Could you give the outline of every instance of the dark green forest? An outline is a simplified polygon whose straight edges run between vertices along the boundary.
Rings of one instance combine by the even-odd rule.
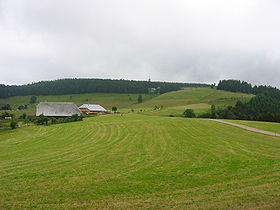
[[[220,80],[217,87],[218,90],[223,90],[227,91],[245,93],[252,94],[256,95],[264,92],[278,90],[276,87],[268,86],[262,86],[264,85],[256,86],[256,85],[254,86],[247,82],[238,80]]]
[[[217,108],[213,105],[210,112],[201,116],[203,117],[216,118],[229,119],[250,120],[265,121],[276,122],[280,122],[280,90],[276,88],[269,86],[254,86],[254,87],[250,84],[246,82],[237,80],[223,80],[219,82],[217,89],[230,91],[235,92],[239,92],[255,94],[256,96],[249,101],[245,103],[238,101],[235,106],[228,106],[225,108]]]
[[[185,87],[206,87],[210,85],[205,84],[189,83],[161,82],[143,81],[127,80],[119,79],[121,80],[101,79],[59,79],[61,80],[46,81],[42,81],[35,83],[24,85],[0,85],[0,98],[5,98],[13,96],[40,95],[54,95],[71,94],[94,93],[135,93],[140,94],[149,93],[152,89],[152,91],[157,90],[157,93],[162,94],[171,91],[175,91]]]

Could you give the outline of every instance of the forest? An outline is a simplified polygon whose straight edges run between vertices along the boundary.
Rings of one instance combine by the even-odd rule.
[[[235,80],[223,80],[219,82],[217,89],[230,91],[235,92],[241,92],[255,94],[256,96],[251,99],[247,102],[238,101],[235,106],[228,106],[224,108],[218,108],[214,106],[211,107],[211,111],[202,115],[201,117],[217,118],[228,119],[249,120],[264,121],[276,122],[280,122],[280,90],[276,88],[269,86],[253,86],[247,82]]]
[[[245,93],[252,94],[257,95],[257,94],[269,91],[277,91],[277,89],[276,87],[260,85],[260,86],[253,85],[245,81],[235,80],[220,80],[217,87],[218,90],[223,90],[227,91]]]
[[[190,83],[161,82],[147,81],[124,80],[124,79],[117,80],[109,79],[58,79],[60,80],[46,81],[42,81],[30,84],[24,85],[8,85],[0,84],[0,98],[5,98],[13,96],[40,95],[54,95],[71,94],[94,93],[133,93],[142,94],[151,92],[152,93],[157,93],[162,94],[171,91],[175,91],[187,87],[205,87],[210,86],[206,84]]]

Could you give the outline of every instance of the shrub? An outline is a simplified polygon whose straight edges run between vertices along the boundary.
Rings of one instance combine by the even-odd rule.
[[[18,125],[16,121],[11,121],[10,124],[11,129],[15,129],[19,126]]]
[[[194,109],[186,109],[183,114],[184,117],[191,118],[195,118],[196,116],[193,110]]]
[[[115,114],[117,110],[117,107],[115,106],[114,107],[113,105],[112,110]]]
[[[44,116],[42,113],[37,119],[36,122],[38,125],[45,125],[43,124],[47,125],[49,120],[49,118]]]
[[[24,113],[18,118],[21,119],[26,119],[27,117],[28,116]]]

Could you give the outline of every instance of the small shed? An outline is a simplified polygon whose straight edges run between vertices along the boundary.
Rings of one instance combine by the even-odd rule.
[[[84,104],[79,107],[80,111],[84,113],[89,115],[92,114],[104,114],[109,112],[106,109],[100,105],[94,104]]]
[[[80,116],[81,114],[80,110],[79,109],[74,103],[68,102],[40,102],[36,107],[36,116],[38,116],[42,114],[45,116],[50,117],[70,117],[74,115],[76,115]]]

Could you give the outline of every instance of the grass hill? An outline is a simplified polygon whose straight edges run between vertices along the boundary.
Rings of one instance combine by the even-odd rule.
[[[212,209],[279,209],[280,145],[279,138],[260,134],[208,120],[200,119],[175,118],[155,116],[148,116],[141,114],[126,114],[87,118],[81,122],[44,126],[31,126],[13,130],[0,131],[0,209],[29,209],[33,208],[46,209],[116,208],[129,209],[151,208]]]
[[[236,93],[225,91],[208,88],[187,88],[182,90],[166,93],[159,96],[146,101],[142,104],[136,105],[137,106],[152,107],[156,105],[157,107],[163,106],[163,110],[152,114],[161,115],[166,115],[166,116],[170,114],[178,116],[182,114],[185,109],[188,108],[194,109],[198,113],[200,113],[210,109],[211,105],[216,105],[222,107],[230,105],[234,105],[238,100],[243,101],[247,101],[254,96],[250,94]]]
[[[143,103],[138,104],[137,99],[139,94],[98,93],[88,94],[55,95],[51,96],[37,96],[37,102],[45,101],[56,102],[73,102],[79,105],[86,103],[93,103],[100,104],[110,110],[112,106],[117,106],[121,111],[126,112],[131,110],[132,108],[139,111],[140,109],[145,110],[151,110],[156,106],[160,107],[163,106],[163,110],[151,114],[156,115],[167,115],[172,114],[177,115],[181,115],[186,108],[191,108],[198,112],[206,111],[213,104],[220,106],[230,105],[234,105],[237,100],[245,101],[250,99],[253,95],[239,93],[235,93],[219,90],[208,88],[187,88],[182,90],[170,92],[161,95],[149,94],[141,94],[143,97]],[[16,96],[4,99],[0,99],[0,106],[7,104],[11,104],[14,109],[23,104],[29,104],[30,96]],[[20,114],[24,113],[33,114],[35,113],[35,105],[31,105],[28,110],[15,111],[16,114]]]

